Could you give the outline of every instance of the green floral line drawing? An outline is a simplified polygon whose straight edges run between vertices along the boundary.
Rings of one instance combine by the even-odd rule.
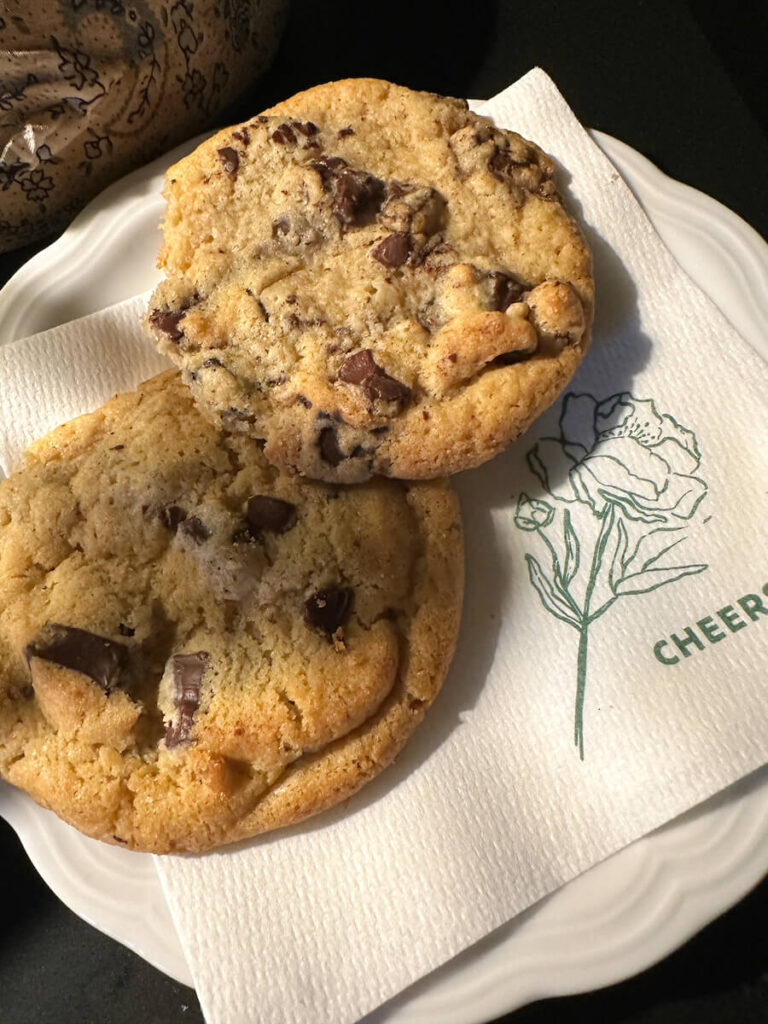
[[[543,558],[527,552],[528,576],[546,611],[578,632],[574,735],[580,758],[584,760],[584,713],[590,628],[619,598],[651,592],[685,577],[705,571],[708,564],[678,564],[675,550],[689,535],[690,527],[699,519],[708,484],[697,476],[701,456],[695,434],[667,414],[660,414],[652,401],[621,392],[601,401],[588,394],[566,394],[559,422],[559,436],[540,439],[527,454],[528,465],[554,502],[520,493],[514,522],[519,529],[536,535],[543,545]]]

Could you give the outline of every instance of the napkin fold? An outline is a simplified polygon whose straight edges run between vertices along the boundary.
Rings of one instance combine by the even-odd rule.
[[[768,369],[675,263],[616,170],[589,138],[547,75],[536,69],[482,108],[498,124],[534,139],[562,164],[569,206],[580,214],[595,254],[599,309],[593,350],[565,396],[501,457],[456,479],[465,519],[468,580],[459,649],[442,694],[397,763],[346,804],[305,824],[203,856],[157,858],[158,868],[209,1024],[353,1022],[579,873],[763,764],[767,760],[768,568],[764,526],[768,473]],[[5,348],[0,384],[0,454],[4,470],[17,463],[22,446],[45,430],[164,367],[135,325],[142,301],[133,301]]]

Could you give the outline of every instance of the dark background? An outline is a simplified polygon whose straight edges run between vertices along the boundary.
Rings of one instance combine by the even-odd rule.
[[[537,63],[551,74],[583,123],[614,135],[646,155],[665,172],[716,197],[768,237],[768,137],[768,4],[648,0],[601,2],[540,0],[536,3],[394,0],[384,3],[294,0],[284,38],[272,70],[218,121],[221,125],[244,118],[300,89],[333,78],[362,75],[388,78],[408,86],[475,98],[489,98]],[[170,980],[69,912],[38,878],[11,829],[0,820],[0,1024],[199,1024],[202,1018],[194,992]],[[768,1023],[768,884],[767,880],[745,900],[656,967],[631,980],[596,993],[536,1003],[503,1018],[513,1024],[573,1024],[598,1020],[613,1024],[760,1024]],[[0,285],[37,249],[32,248],[0,257]]]

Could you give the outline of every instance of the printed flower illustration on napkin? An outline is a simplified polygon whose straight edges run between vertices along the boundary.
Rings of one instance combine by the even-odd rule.
[[[519,529],[537,535],[545,548],[541,556],[526,554],[530,580],[546,610],[578,632],[574,741],[584,759],[584,711],[590,626],[622,597],[647,593],[708,568],[707,564],[678,564],[675,550],[688,536],[707,491],[707,484],[697,476],[701,458],[695,435],[669,415],[659,413],[653,401],[622,392],[600,401],[588,394],[567,394],[559,421],[560,437],[540,439],[527,454],[528,465],[555,502],[520,494],[514,522]]]

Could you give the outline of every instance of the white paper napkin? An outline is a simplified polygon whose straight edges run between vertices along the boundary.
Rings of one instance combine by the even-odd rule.
[[[768,481],[768,370],[674,262],[617,172],[587,136],[547,76],[537,69],[483,107],[499,123],[534,138],[562,163],[570,204],[584,220],[595,252],[599,310],[593,351],[565,397],[520,442],[490,464],[456,479],[465,514],[468,572],[466,607],[457,657],[439,700],[397,764],[344,806],[298,827],[204,856],[159,858],[158,868],[210,1024],[353,1022],[577,874],[768,760],[768,564],[764,515]],[[136,300],[3,350],[0,450],[4,466],[15,463],[26,440],[162,367],[133,322],[142,302]]]

